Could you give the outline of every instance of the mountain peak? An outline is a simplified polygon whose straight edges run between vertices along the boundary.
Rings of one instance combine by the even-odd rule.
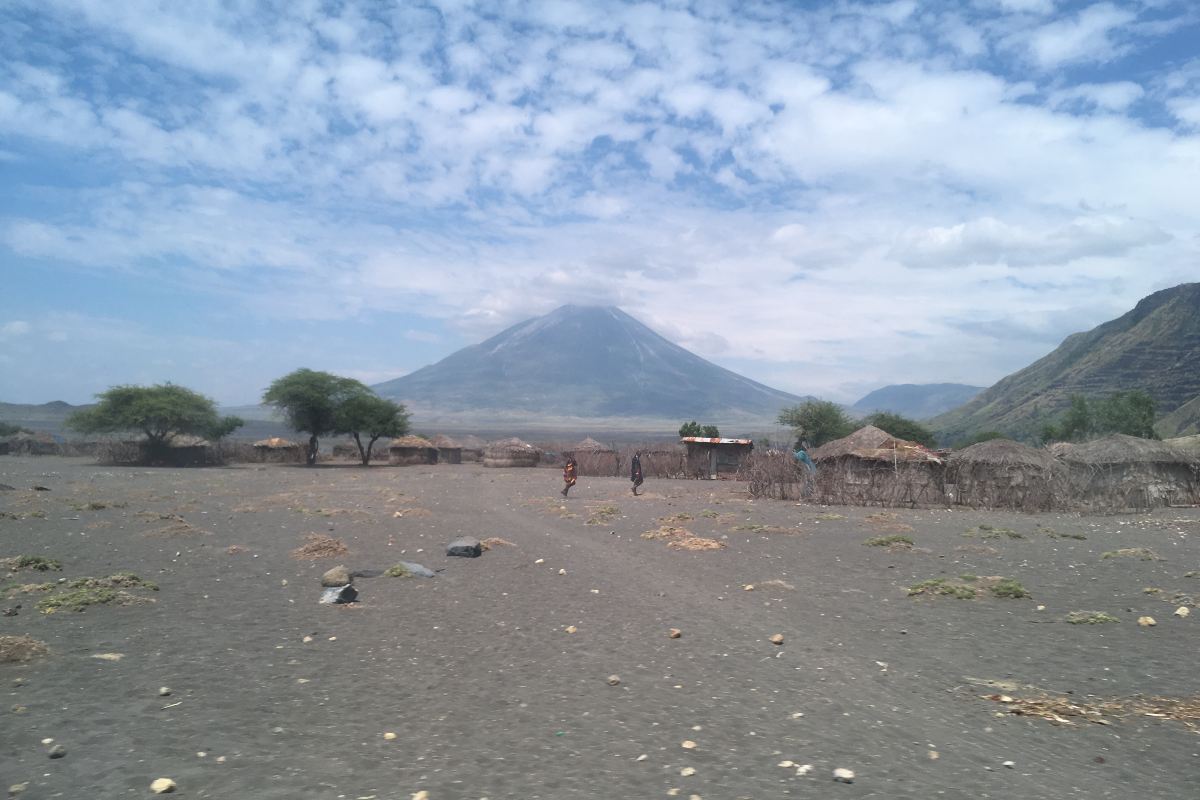
[[[534,415],[589,417],[643,416],[716,420],[727,415],[774,418],[782,408],[801,399],[763,385],[718,366],[674,344],[616,306],[566,304],[545,315],[525,320],[478,344],[459,351],[433,365],[375,387],[380,394],[417,406],[452,412],[522,412]]]

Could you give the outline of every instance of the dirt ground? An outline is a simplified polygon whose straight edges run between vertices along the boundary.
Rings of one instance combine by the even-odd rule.
[[[1200,735],[1185,721],[1133,713],[1063,724],[1011,713],[1012,701],[1050,695],[1081,704],[1135,696],[1196,697],[1199,612],[1176,616],[1200,596],[1200,510],[1109,517],[820,507],[750,499],[736,482],[650,481],[637,499],[621,479],[584,478],[564,502],[556,470],[487,470],[477,465],[394,468],[258,466],[184,470],[112,469],[73,459],[1,457],[0,498],[0,559],[31,555],[62,561],[62,571],[0,570],[1,607],[0,636],[28,635],[47,644],[50,653],[0,667],[0,782],[23,787],[22,799],[148,797],[153,779],[171,777],[180,797],[478,800],[584,798],[1183,798],[1200,786]],[[128,572],[158,585],[127,590],[136,601],[41,613],[38,601],[67,589],[56,581]],[[330,566],[382,570],[403,559],[439,571],[436,578],[357,578],[361,603],[319,606],[319,576]],[[477,559],[446,558],[445,544],[459,535],[505,539]],[[306,561],[292,554],[312,533],[340,538],[347,554]],[[939,577],[978,593],[974,600],[908,590]],[[1030,597],[994,597],[997,576],[1016,580]],[[1116,623],[1067,624],[1072,611],[1106,612]],[[909,537],[913,546],[864,544],[888,535]],[[835,767],[854,771],[852,784],[833,781]]]

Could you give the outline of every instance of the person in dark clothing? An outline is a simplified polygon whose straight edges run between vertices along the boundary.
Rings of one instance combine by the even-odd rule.
[[[569,456],[564,466],[563,473],[564,486],[561,492],[564,497],[568,496],[569,489],[576,484],[577,476],[577,465],[575,459]]]
[[[639,495],[637,489],[642,485],[644,481],[640,457],[640,453],[635,453],[632,458],[631,465],[631,473],[632,491],[635,496]]]

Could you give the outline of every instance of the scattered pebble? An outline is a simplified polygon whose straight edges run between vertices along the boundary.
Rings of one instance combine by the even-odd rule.
[[[540,559],[535,560],[534,564],[536,565],[540,565],[544,564],[544,559],[542,558],[538,558]]]
[[[1041,611],[1045,610],[1046,606],[1044,605],[1038,605],[1036,608],[1037,611]]]
[[[393,732],[389,731],[383,734],[383,739],[390,741],[397,739],[397,734]]]
[[[302,642],[305,643],[310,643],[314,641],[314,637],[310,635],[307,635],[303,637]]]
[[[420,790],[412,795],[411,800],[429,800],[430,796],[428,791],[424,790]]]
[[[1138,625],[1144,627],[1152,627],[1157,625],[1156,620],[1151,616],[1145,615],[1147,616],[1140,616],[1137,621]]]
[[[1015,767],[1015,762],[1009,760],[1005,760],[1007,761],[1002,762],[1002,766],[1011,769]]]
[[[929,750],[927,755],[930,760],[936,760],[940,758],[940,753],[935,750]]]
[[[668,636],[672,639],[677,639],[681,637],[682,633],[680,629],[676,628],[670,628]]]
[[[681,748],[690,750],[697,748],[697,743],[692,740],[684,740],[681,744]]]
[[[577,632],[577,627],[573,625],[570,625],[565,628],[565,632],[569,634],[573,634]]]
[[[161,686],[158,691],[158,695],[163,697],[170,696],[172,692],[170,688],[166,686]]]
[[[789,760],[785,760],[778,763],[777,766],[783,768],[791,768],[797,766],[793,761]]]
[[[743,586],[743,590],[746,591],[753,591],[756,587],[752,584],[747,584]]]
[[[114,662],[119,661],[125,656],[120,653],[98,653],[91,656],[97,659]]]
[[[564,568],[560,568],[558,571],[559,576],[560,575],[566,575],[566,571]]]
[[[851,770],[844,768],[836,768],[833,772],[833,781],[849,784],[854,782],[855,773]]]
[[[24,792],[28,787],[28,782],[13,784],[8,787],[8,793],[10,796],[14,796]]]
[[[608,685],[613,686],[619,685],[621,681],[620,676],[613,674],[607,677],[607,681]]]
[[[796,774],[798,776],[803,776],[809,774],[813,769],[813,765],[809,764],[805,764],[797,767]]]
[[[776,645],[782,645],[784,641],[784,636],[778,633],[771,636],[770,639],[771,642]]]
[[[66,748],[60,744],[54,744],[48,751],[48,757],[52,759],[59,759],[64,757],[67,753]]]
[[[680,771],[680,777],[689,777],[695,774],[696,771],[695,768],[689,766],[687,767],[683,767]]]
[[[1185,606],[1181,606],[1175,610],[1174,615],[1181,618],[1186,618],[1190,613],[1190,609]]]
[[[638,756],[635,760],[637,762],[641,762],[647,760],[648,756],[645,754],[643,754]]]
[[[157,794],[168,793],[174,792],[177,787],[176,782],[169,778],[158,778],[151,783],[150,787],[153,792]]]

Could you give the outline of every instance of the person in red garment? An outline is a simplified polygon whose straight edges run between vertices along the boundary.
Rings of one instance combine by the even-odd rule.
[[[563,474],[564,486],[561,492],[564,497],[568,496],[569,489],[576,484],[577,478],[577,465],[574,457],[568,456],[563,469]]]

